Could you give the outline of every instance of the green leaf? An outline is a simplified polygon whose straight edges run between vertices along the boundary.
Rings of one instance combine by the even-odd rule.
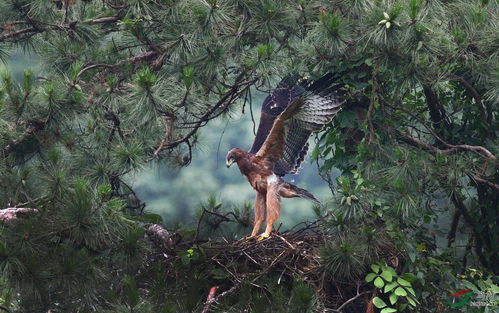
[[[392,290],[399,285],[395,282],[393,282],[388,284],[387,284],[384,289],[384,293],[386,293]]]
[[[462,280],[463,285],[469,289],[476,290],[480,289],[474,285],[474,284],[467,280]]]
[[[374,299],[372,300],[374,305],[378,308],[383,308],[387,306],[387,305],[383,300],[378,297],[374,297],[376,298],[372,298]]]
[[[414,296],[416,296],[416,295],[413,288],[411,287],[406,287],[406,290],[411,294]]]
[[[388,270],[384,270],[381,274],[381,277],[387,281],[387,282],[391,282],[393,277],[392,272]]]
[[[372,263],[371,268],[373,271],[373,272],[378,273],[379,273],[380,269],[380,266],[375,264],[373,264]]]
[[[195,68],[192,66],[189,65],[184,67],[182,72],[183,74],[183,80],[186,87],[188,90],[191,86],[193,81]]]
[[[374,285],[378,288],[382,288],[384,286],[384,282],[382,278],[381,277],[377,277],[374,281]]]
[[[396,303],[398,299],[398,296],[394,293],[392,293],[389,297],[390,302],[392,305]]]
[[[417,278],[414,274],[410,273],[404,273],[404,274],[400,276],[402,278],[407,281],[411,283],[414,283],[417,279]]]
[[[396,312],[398,311],[394,308],[393,308],[387,307],[389,308],[386,308],[380,311],[382,312],[379,313],[389,313]]]
[[[367,282],[372,282],[370,281],[374,280],[375,277],[377,277],[377,275],[373,273],[369,273],[365,278],[366,283]]]
[[[181,261],[183,265],[189,265],[191,260],[191,259],[188,254],[182,254],[181,257]]]
[[[408,297],[406,298],[409,303],[412,307],[416,307],[416,302],[412,297]]]
[[[319,145],[316,145],[312,151],[311,155],[310,156],[311,160],[317,160],[319,155]]]
[[[399,277],[397,280],[398,283],[403,286],[406,286],[410,287],[411,285],[411,283],[410,283],[404,279]]]
[[[397,287],[399,288],[395,289],[395,294],[398,296],[405,296],[403,297],[407,296],[407,293],[405,289],[401,287]]]

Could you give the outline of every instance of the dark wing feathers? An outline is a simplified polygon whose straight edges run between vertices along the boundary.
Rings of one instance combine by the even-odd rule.
[[[340,109],[342,102],[337,97],[329,96],[312,95],[305,98],[305,102],[301,106],[300,111],[289,119],[284,128],[284,141],[283,154],[282,158],[275,162],[274,171],[276,174],[282,176],[286,174],[292,174],[296,173],[308,149],[308,140],[312,132],[321,130],[324,125],[330,122]]]
[[[329,73],[318,80],[311,82],[302,80],[298,83],[297,77],[285,78],[272,93],[265,100],[262,106],[262,113],[257,135],[250,152],[267,158],[274,163],[274,172],[278,175],[293,174],[297,172],[308,151],[308,140],[312,132],[318,131],[335,116],[343,102],[342,91],[335,82],[335,77]],[[288,109],[293,102],[295,108]],[[303,101],[296,101],[303,98]]]
[[[290,121],[285,130],[285,135],[283,153],[283,157],[276,162],[274,168],[274,173],[278,175],[282,176],[288,173],[292,175],[296,173],[308,150],[308,142],[311,132],[299,125],[303,123],[303,122],[294,119]]]
[[[249,152],[253,154],[256,154],[266,139],[271,129],[276,118],[280,114],[295,100],[306,90],[297,84],[298,80],[298,75],[294,75],[284,78],[272,92],[269,96],[267,96],[262,105],[260,120],[256,136]]]

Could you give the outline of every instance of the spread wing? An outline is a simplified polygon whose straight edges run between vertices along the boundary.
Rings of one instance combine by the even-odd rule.
[[[262,105],[259,126],[252,146],[249,152],[255,155],[261,147],[268,135],[273,125],[276,118],[295,100],[303,93],[305,89],[296,84],[298,80],[298,75],[295,75],[284,78],[272,92],[269,96],[267,96]]]
[[[296,100],[290,105],[276,118],[269,134],[256,155],[268,160],[274,165],[274,173],[281,176],[290,173],[295,173],[299,164],[300,158],[303,158],[302,152],[307,145],[307,142],[312,132],[319,131],[326,124],[330,122],[335,115],[339,112],[341,104],[344,102],[338,94],[332,93],[327,95],[314,94],[304,95]]]

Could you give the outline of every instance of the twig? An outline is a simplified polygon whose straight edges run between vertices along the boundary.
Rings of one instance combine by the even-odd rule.
[[[296,250],[296,248],[291,244],[283,237],[281,236],[277,233],[275,233],[275,237],[276,236],[279,238],[288,245],[291,249]]]
[[[0,305],[0,310],[2,310],[9,313],[11,312],[8,308],[2,305]]]
[[[361,293],[359,293],[355,296],[351,298],[345,302],[339,307],[337,309],[333,309],[333,312],[343,313],[342,312],[341,310],[347,305],[361,296],[370,293],[372,293],[372,291],[368,290],[370,291],[365,291]]]
[[[234,285],[229,289],[221,293],[217,296],[213,297],[208,296],[208,298],[204,305],[202,312],[202,313],[206,313],[209,312],[210,308],[213,303],[217,303],[219,300],[221,298],[232,293],[238,289],[240,285],[240,284],[237,283]]]

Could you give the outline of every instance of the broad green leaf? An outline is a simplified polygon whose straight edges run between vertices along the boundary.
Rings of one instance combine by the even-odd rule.
[[[416,296],[416,295],[413,288],[411,287],[406,287],[405,289],[411,294],[414,296]]]
[[[403,297],[407,296],[407,293],[405,289],[401,287],[397,287],[399,288],[395,289],[395,294],[398,296],[405,296]]]
[[[399,277],[397,280],[398,283],[403,286],[406,286],[410,287],[411,285],[411,283],[410,283],[404,279]]]
[[[416,307],[416,302],[412,297],[408,297],[406,298],[409,303],[412,307]]]
[[[379,273],[380,269],[380,266],[375,264],[373,264],[372,263],[371,268],[373,271],[373,272],[378,273]]]
[[[462,280],[461,283],[462,281],[463,285],[469,289],[476,290],[478,290],[478,288],[472,283],[467,280]]]
[[[404,273],[404,274],[400,276],[402,278],[407,281],[411,283],[414,283],[417,279],[417,278],[414,274],[410,273]],[[421,272],[421,274],[421,279],[423,276]]]
[[[388,284],[387,284],[384,289],[384,293],[386,293],[392,290],[399,285],[395,282],[393,282]]]
[[[391,313],[396,312],[398,311],[394,308],[393,308],[387,307],[389,308],[384,308],[383,311],[382,309],[380,313]]]
[[[374,297],[376,298],[372,298],[374,299],[372,300],[374,305],[378,308],[383,308],[387,306],[387,305],[383,300],[378,297]]]
[[[387,282],[391,282],[393,277],[392,273],[390,272],[392,271],[386,270],[381,273],[381,277],[387,281]]]
[[[378,288],[382,288],[384,286],[384,282],[382,278],[381,277],[377,277],[374,281],[374,285]]]
[[[390,302],[392,305],[396,303],[398,299],[398,296],[394,293],[392,293],[389,297]]]
[[[377,275],[373,273],[369,273],[365,278],[366,283],[367,282],[371,282]]]

